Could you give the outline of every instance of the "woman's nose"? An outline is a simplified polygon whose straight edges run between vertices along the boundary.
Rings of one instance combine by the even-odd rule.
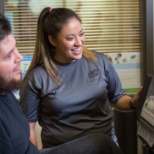
[[[77,37],[79,38],[76,38],[75,43],[76,46],[78,46],[82,45],[82,41],[81,38]]]

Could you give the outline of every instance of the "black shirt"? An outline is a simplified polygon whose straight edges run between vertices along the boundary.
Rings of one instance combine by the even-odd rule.
[[[25,117],[19,105],[17,100],[11,91],[10,93],[4,95],[0,95],[0,154],[39,154],[39,152],[35,146],[30,142],[29,137],[29,126]]]

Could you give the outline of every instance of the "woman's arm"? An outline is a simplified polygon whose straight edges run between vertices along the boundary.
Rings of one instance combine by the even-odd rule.
[[[36,122],[31,122],[29,123],[30,131],[30,140],[37,148],[37,143],[35,130]]]
[[[133,96],[135,97],[131,97],[127,95],[122,96],[115,105],[115,107],[116,107],[122,110],[129,110],[134,108],[134,110],[137,106],[140,96],[141,95],[142,87],[141,87],[138,92]]]

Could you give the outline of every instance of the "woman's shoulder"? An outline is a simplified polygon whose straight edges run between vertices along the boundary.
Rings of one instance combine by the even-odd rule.
[[[46,73],[45,67],[43,65],[39,65],[35,67],[31,70],[32,75],[33,74],[39,74]]]
[[[38,78],[36,79],[43,78],[44,78],[49,75],[47,73],[44,66],[43,65],[39,65],[35,67],[27,74],[27,78],[30,79],[35,79]]]
[[[96,56],[98,61],[100,62],[104,61],[102,62],[110,63],[110,61],[108,57],[105,53],[92,50],[94,51],[91,52],[94,52]]]
[[[95,52],[97,56],[98,57],[107,59],[106,58],[108,57],[104,54],[106,53],[100,52],[96,52],[95,50]]]
[[[35,66],[29,73],[30,74],[37,74],[38,75],[39,74],[46,73],[45,67],[42,65],[37,65],[39,66]]]

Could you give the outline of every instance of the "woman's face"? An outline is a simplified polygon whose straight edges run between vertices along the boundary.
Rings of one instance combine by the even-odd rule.
[[[73,18],[69,20],[69,23],[65,24],[60,32],[58,33],[57,38],[57,39],[53,41],[52,45],[54,45],[56,50],[54,58],[59,62],[64,63],[69,63],[76,60],[80,59],[82,56],[82,51],[84,46],[85,38],[83,30],[81,24],[76,18]]]

